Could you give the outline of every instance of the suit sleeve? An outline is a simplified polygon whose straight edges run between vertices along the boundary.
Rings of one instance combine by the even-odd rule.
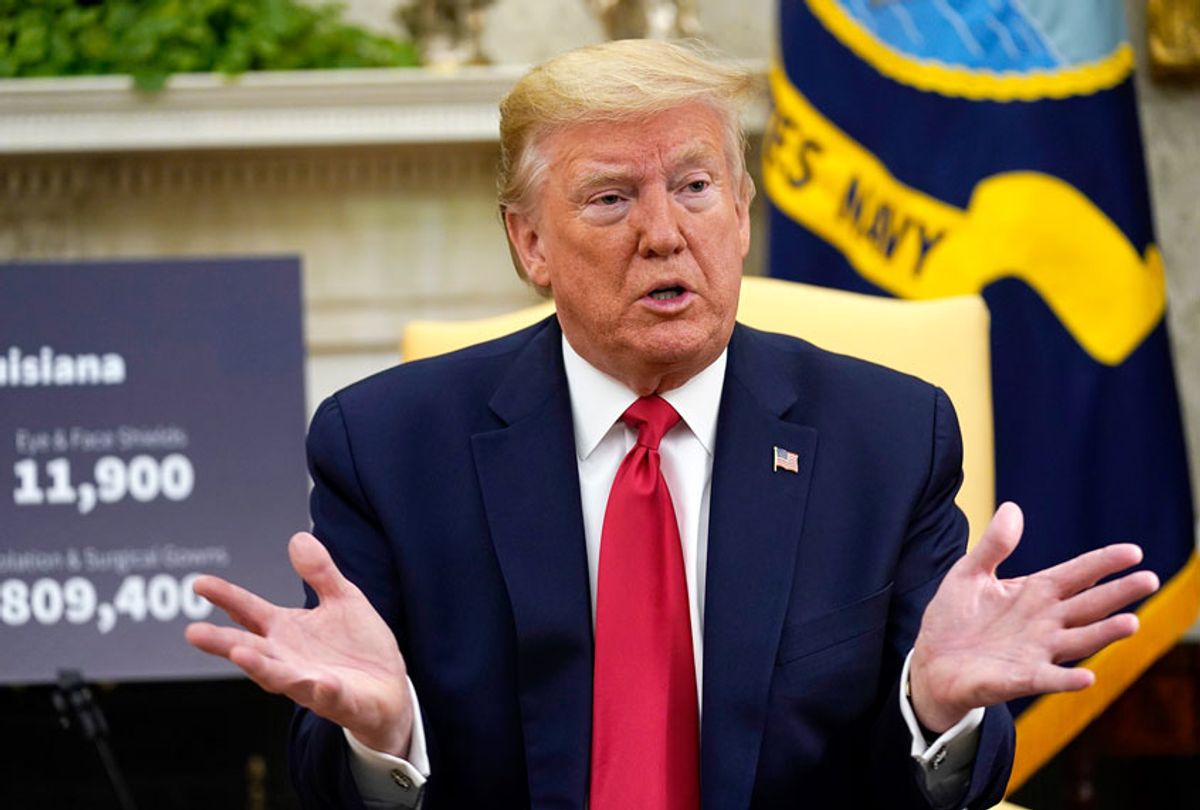
[[[932,444],[927,483],[913,510],[897,566],[889,626],[889,659],[897,663],[886,675],[887,688],[870,742],[870,757],[879,774],[891,777],[876,779],[875,805],[882,807],[990,808],[1001,800],[1011,768],[1014,746],[1012,718],[1004,705],[988,708],[979,731],[979,743],[964,796],[948,804],[939,804],[926,790],[922,768],[910,757],[911,736],[899,708],[901,664],[913,644],[925,609],[949,569],[965,551],[968,529],[966,518],[953,501],[962,481],[962,442],[954,409],[944,391],[936,389],[932,410]]]
[[[403,641],[398,632],[402,625],[401,599],[392,573],[395,569],[389,544],[358,478],[351,442],[337,397],[327,399],[318,409],[310,427],[307,444],[309,467],[314,486],[309,500],[314,534],[326,545],[340,571],[361,589],[398,638],[403,650]],[[291,776],[302,806],[309,810],[320,808],[365,808],[350,766],[349,751],[342,728],[298,705],[290,727],[289,762]],[[306,608],[316,605],[316,595],[306,586]]]

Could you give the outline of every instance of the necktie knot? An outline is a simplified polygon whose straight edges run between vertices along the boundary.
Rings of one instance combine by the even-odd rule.
[[[656,451],[664,435],[680,421],[681,417],[667,401],[656,395],[639,398],[625,411],[621,418],[626,424],[638,431],[637,444]]]

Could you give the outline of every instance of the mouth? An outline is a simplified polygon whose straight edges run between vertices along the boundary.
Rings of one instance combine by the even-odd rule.
[[[666,301],[674,299],[682,295],[687,292],[682,286],[670,286],[655,289],[649,293],[649,297],[657,301]]]
[[[693,292],[683,285],[677,284],[668,284],[650,290],[644,294],[641,300],[643,306],[660,315],[676,315],[687,309],[695,296]]]

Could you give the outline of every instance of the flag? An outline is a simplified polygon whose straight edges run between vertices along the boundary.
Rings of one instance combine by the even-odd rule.
[[[1026,511],[1026,535],[1000,575],[1022,575],[1112,541],[1137,541],[1165,587],[1137,608],[1143,625],[1138,635],[1084,662],[1099,676],[1090,690],[1017,703],[1018,755],[1010,788],[1015,788],[1072,738],[1185,631],[1200,608],[1200,577],[1184,440],[1166,327],[1164,266],[1154,240],[1132,77],[1133,57],[1119,0],[780,0],[780,45],[770,75],[774,108],[763,151],[764,184],[770,207],[769,272],[779,277],[910,300],[980,292],[991,310],[997,497],[1018,502]]]
[[[773,471],[777,471],[781,469],[795,473],[799,473],[798,464],[798,454],[776,446],[774,447],[773,466]]]

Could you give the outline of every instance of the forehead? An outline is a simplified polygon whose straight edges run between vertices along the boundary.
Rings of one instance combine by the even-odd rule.
[[[693,164],[722,166],[726,159],[725,130],[721,116],[707,104],[694,103],[654,114],[616,120],[584,121],[558,129],[544,139],[541,146],[551,172],[568,181],[599,172],[627,172],[640,174],[657,169],[670,171]]]

